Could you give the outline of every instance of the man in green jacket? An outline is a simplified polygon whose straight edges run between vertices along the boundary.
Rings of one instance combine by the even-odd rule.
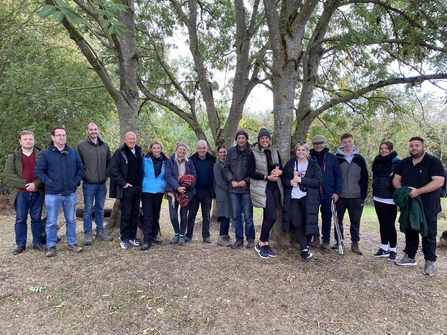
[[[19,135],[19,139],[20,147],[12,154],[7,159],[5,166],[5,177],[7,181],[12,187],[10,194],[10,202],[14,205],[16,212],[15,234],[17,247],[13,251],[13,255],[17,255],[23,252],[26,248],[27,234],[27,222],[28,212],[30,213],[31,221],[31,228],[33,239],[33,249],[40,251],[45,251],[46,249],[42,244],[43,224],[41,219],[43,199],[43,185],[40,180],[34,177],[35,163],[41,151],[34,144],[34,134],[30,131],[22,131]]]

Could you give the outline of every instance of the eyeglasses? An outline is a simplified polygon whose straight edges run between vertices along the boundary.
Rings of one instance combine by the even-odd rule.
[[[56,134],[53,136],[58,137],[66,137],[66,134]]]

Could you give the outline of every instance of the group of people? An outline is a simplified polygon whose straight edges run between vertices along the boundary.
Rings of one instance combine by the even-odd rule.
[[[30,212],[33,249],[45,252],[47,257],[55,256],[57,239],[56,224],[59,211],[62,205],[66,223],[67,249],[74,252],[83,251],[76,241],[76,190],[81,181],[84,198],[84,245],[93,244],[92,222],[94,217],[96,225],[96,238],[108,242],[114,240],[104,232],[104,205],[107,192],[106,181],[110,177],[110,197],[121,199],[120,244],[124,250],[136,245],[147,251],[153,243],[160,244],[160,212],[163,198],[167,198],[170,218],[174,234],[169,244],[184,245],[193,238],[196,217],[200,205],[202,217],[202,239],[204,243],[212,243],[210,232],[210,216],[213,199],[216,199],[217,217],[220,226],[217,244],[235,249],[243,247],[254,248],[261,258],[277,257],[269,243],[270,233],[277,219],[277,208],[281,203],[283,210],[282,228],[286,232],[293,228],[303,261],[309,261],[313,255],[309,247],[320,246],[323,250],[338,249],[343,237],[335,235],[335,244],[330,247],[332,208],[335,204],[340,231],[343,236],[343,220],[347,210],[349,216],[352,253],[363,255],[360,245],[360,222],[368,187],[368,172],[366,161],[355,146],[353,135],[348,132],[340,136],[341,145],[335,155],[325,147],[326,139],[321,134],[313,137],[310,151],[306,142],[299,141],[294,148],[295,155],[283,166],[278,149],[272,145],[270,132],[263,127],[259,132],[256,143],[250,145],[248,133],[241,127],[235,134],[236,145],[228,149],[222,144],[217,149],[218,159],[209,153],[206,140],[198,140],[195,154],[188,156],[188,146],[183,142],[177,143],[175,152],[169,157],[164,153],[162,144],[156,140],[152,141],[146,154],[137,144],[137,135],[130,131],[124,135],[124,145],[111,154],[108,144],[99,139],[99,129],[95,123],[88,123],[86,130],[88,137],[72,149],[66,145],[66,133],[63,127],[55,127],[51,133],[51,143],[42,153],[34,144],[34,133],[25,130],[19,134],[20,148],[7,158],[4,175],[12,187],[10,198],[16,209],[15,229],[17,246],[12,253],[16,256],[26,249],[27,216]],[[372,166],[374,203],[380,227],[380,248],[373,256],[386,258],[398,265],[416,265],[415,257],[421,234],[424,257],[426,261],[424,273],[433,276],[436,254],[437,214],[441,211],[439,189],[444,181],[444,169],[439,159],[425,152],[424,139],[415,136],[409,140],[409,157],[401,160],[393,149],[393,144],[387,141],[381,142]],[[397,231],[394,223],[400,209],[400,230],[405,232],[406,244],[403,258],[397,256]],[[255,232],[253,220],[253,207],[263,208],[263,215],[259,241],[255,245]],[[41,219],[43,201],[46,207],[46,224]],[[229,235],[231,219],[235,233],[234,242]],[[143,234],[143,242],[137,239],[138,226]],[[46,247],[42,244],[43,226],[46,234]],[[321,211],[321,243],[318,220]]]

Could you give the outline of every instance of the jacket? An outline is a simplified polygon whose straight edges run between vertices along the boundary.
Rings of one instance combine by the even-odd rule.
[[[66,145],[62,151],[55,147],[53,142],[51,142],[47,149],[41,153],[37,161],[35,169],[35,176],[40,179],[45,186],[45,194],[54,194],[66,196],[75,192],[81,181],[84,171],[84,167],[81,160],[75,150],[67,146]]]
[[[165,190],[167,192],[175,192],[180,185],[178,181],[179,172],[178,171],[178,167],[177,163],[175,159],[175,153],[170,156],[170,158],[166,161],[165,172],[166,187]],[[185,175],[189,174],[190,175],[194,176],[195,180],[197,180],[197,176],[195,167],[193,163],[190,159],[186,158],[185,167]],[[192,196],[193,195],[197,194],[193,183],[190,191]]]
[[[208,160],[209,168],[209,184],[208,182],[209,187],[209,191],[213,199],[216,197],[214,189],[214,176],[213,167],[216,162],[216,157],[215,157],[207,152],[206,155],[206,159]],[[197,160],[200,159],[197,152],[191,156],[190,155],[190,159],[193,163],[196,168],[197,165]],[[197,168],[196,171],[197,173]]]
[[[233,218],[232,204],[231,199],[230,188],[229,183],[224,174],[224,170],[225,162],[217,161],[213,167],[214,183],[214,188],[216,196],[217,217],[217,221],[220,222],[223,217],[228,218]]]
[[[248,166],[248,174],[250,178],[250,196],[253,207],[265,208],[267,199],[266,195],[266,191],[269,180],[258,179],[258,177],[268,176],[272,169],[268,167],[268,161],[265,153],[266,149],[260,149],[258,143],[256,143],[251,146],[251,151]],[[271,156],[274,164],[282,168],[279,153],[277,149],[270,146],[267,150],[271,150]],[[281,199],[283,199],[283,189],[281,179],[278,178],[277,184],[281,194]],[[254,170],[253,167],[253,162],[254,164]]]
[[[318,222],[318,212],[320,204],[320,196],[319,189],[323,181],[323,177],[318,164],[316,160],[309,158],[308,161],[308,167],[304,176],[301,180],[300,187],[301,190],[307,192],[306,201],[306,210],[305,235],[319,235]],[[292,157],[285,165],[282,176],[282,184],[284,188],[283,224],[283,229],[286,233],[289,231],[291,223],[291,198],[292,190],[291,181],[293,178],[293,173],[296,160],[296,157]]]
[[[155,176],[154,166],[151,153],[148,153],[143,159],[143,168],[144,174],[142,188],[142,193],[151,193],[149,194],[164,193],[165,191],[165,171],[166,161],[169,159],[162,151],[161,156],[163,161],[161,170],[160,174],[156,177]]]
[[[394,172],[397,165],[400,161],[400,157],[397,157],[397,152],[393,151],[388,155],[384,156],[380,155],[376,156],[374,160],[372,165],[373,179],[372,185],[373,191],[373,196],[378,197],[384,199],[392,199],[395,189],[392,184],[392,180],[394,177]]]
[[[126,143],[121,148],[117,149],[114,153],[109,164],[108,175],[110,178],[110,185],[109,196],[112,198],[116,198],[121,199],[123,196],[123,186],[125,186],[127,182],[126,180],[128,172],[128,159],[126,153]],[[136,152],[135,154],[142,158],[144,158],[140,147],[136,145],[135,148]]]
[[[22,179],[23,166],[22,165],[22,149],[20,146],[13,154],[9,155],[6,161],[5,166],[4,173],[6,181],[11,185],[10,196],[10,203],[14,204],[20,189],[24,189],[29,182],[26,180]],[[38,189],[41,196],[43,199],[44,193],[44,186],[40,179],[36,178],[33,182],[36,188]],[[41,152],[40,148],[34,147],[33,151],[36,162]]]
[[[428,235],[428,227],[425,216],[422,202],[420,196],[413,198],[411,198],[407,195],[411,192],[411,188],[404,186],[399,188],[395,191],[393,195],[393,199],[396,205],[400,207],[400,215],[399,219],[400,227],[400,231],[404,233],[408,230],[409,227],[414,230],[419,231],[423,237]]]
[[[351,163],[348,162],[345,156],[342,152],[342,147],[336,155],[337,156],[342,174],[342,189],[340,197],[347,198],[361,198],[365,199],[367,195],[368,187],[368,172],[365,160],[359,153],[358,155],[358,149],[355,149],[353,157]]]
[[[108,177],[107,173],[108,167],[110,163],[111,157],[111,152],[108,145],[104,142],[98,137],[98,144],[97,146],[93,143],[89,137],[87,139],[82,141],[78,143],[76,147],[76,151],[80,157],[84,165],[84,171],[83,180],[89,183],[95,184],[107,182],[106,181]]]
[[[247,141],[245,149],[244,150],[240,150],[237,145],[230,148],[227,153],[226,163],[224,169],[226,178],[230,183],[230,193],[243,194],[250,193],[249,185],[250,183],[250,179],[247,174],[247,168],[250,151],[250,145]],[[230,182],[234,180],[238,182],[244,180],[247,185],[242,188],[233,188]]]
[[[318,161],[317,158],[318,155],[323,155],[322,162],[320,169],[322,173],[323,177],[323,183],[320,188],[320,194],[336,194],[340,196],[342,188],[342,175],[339,162],[337,158],[334,154],[330,153],[328,149],[324,148],[321,152],[317,152],[313,149],[310,150],[310,156],[314,159]]]

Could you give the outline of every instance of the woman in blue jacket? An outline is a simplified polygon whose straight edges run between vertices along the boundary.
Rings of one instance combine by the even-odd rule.
[[[150,145],[147,153],[143,159],[143,166],[144,174],[142,188],[142,197],[143,219],[141,228],[144,236],[144,243],[141,248],[141,250],[148,250],[151,246],[152,242],[159,244],[163,242],[158,237],[160,226],[159,220],[162,201],[165,190],[165,164],[168,158],[164,153],[162,143],[156,140],[153,140]]]

